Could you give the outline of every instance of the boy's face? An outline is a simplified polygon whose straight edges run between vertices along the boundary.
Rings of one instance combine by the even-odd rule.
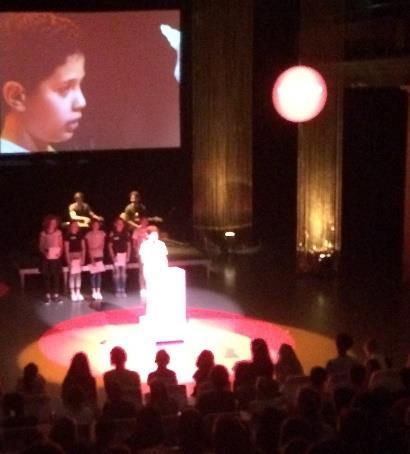
[[[36,142],[46,144],[63,142],[71,139],[79,123],[82,110],[86,105],[86,101],[81,89],[81,83],[85,75],[85,57],[81,54],[75,54],[68,57],[63,65],[57,67],[49,77],[41,82],[35,90],[27,95],[25,109],[23,113],[27,132]]]

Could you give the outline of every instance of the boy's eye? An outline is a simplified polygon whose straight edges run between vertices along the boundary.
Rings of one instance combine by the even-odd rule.
[[[70,87],[68,86],[63,86],[65,87],[61,87],[57,90],[60,95],[65,96],[69,93],[70,89]]]

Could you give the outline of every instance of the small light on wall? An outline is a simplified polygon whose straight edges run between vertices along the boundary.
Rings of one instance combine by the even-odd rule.
[[[231,237],[235,237],[236,235],[236,233],[232,231],[226,231],[224,234],[224,236],[228,238]]]

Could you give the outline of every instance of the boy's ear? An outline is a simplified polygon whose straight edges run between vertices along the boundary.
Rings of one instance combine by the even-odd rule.
[[[25,111],[26,107],[26,96],[24,88],[22,84],[18,82],[14,81],[7,81],[3,87],[3,97],[8,106],[12,109],[16,111],[21,112]]]

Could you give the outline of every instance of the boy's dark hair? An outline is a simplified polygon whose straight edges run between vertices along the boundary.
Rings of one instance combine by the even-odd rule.
[[[0,60],[1,64],[0,79],[0,87],[3,87],[4,83],[11,80],[21,83],[27,91],[33,90],[40,82],[48,77],[53,72],[55,68],[63,64],[68,56],[81,52],[83,45],[83,38],[80,29],[69,18],[51,13],[41,12],[31,12],[27,13],[8,13],[0,16]]]
[[[339,354],[346,354],[346,352],[352,348],[353,344],[353,339],[349,334],[343,333],[339,333],[336,337],[336,346]]]

